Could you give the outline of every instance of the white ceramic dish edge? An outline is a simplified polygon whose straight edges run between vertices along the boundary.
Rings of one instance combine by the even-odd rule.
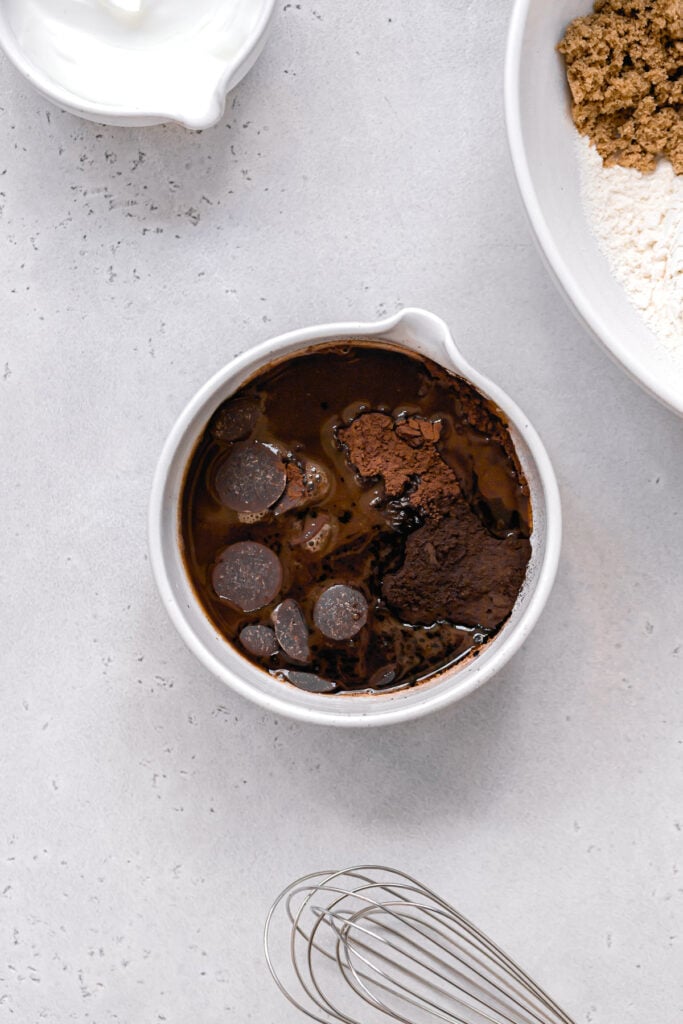
[[[524,414],[503,391],[468,364],[458,350],[446,324],[435,315],[409,307],[388,319],[369,323],[354,322],[314,326],[282,335],[243,353],[212,377],[188,403],[173,427],[160,456],[153,483],[149,511],[149,538],[151,565],[162,602],[185,643],[205,667],[234,690],[272,712],[313,723],[340,726],[370,726],[400,722],[431,713],[471,693],[498,672],[528,637],[540,614],[554,582],[561,548],[561,505],[555,475],[542,442]],[[544,520],[533,525],[544,532],[544,542],[531,584],[527,583],[510,620],[480,657],[411,689],[387,695],[325,696],[309,694],[271,678],[244,658],[218,634],[201,609],[184,570],[178,544],[178,503],[186,466],[198,438],[214,409],[262,366],[317,342],[354,337],[376,338],[423,353],[469,380],[503,410],[525,472],[533,471],[538,495],[532,505]],[[521,447],[526,448],[530,457],[522,458]]]
[[[201,105],[185,110],[158,110],[154,111],[132,110],[114,105],[107,106],[89,101],[61,86],[25,57],[7,20],[0,0],[0,45],[10,61],[35,89],[49,100],[72,114],[97,123],[119,127],[143,127],[175,122],[191,130],[200,131],[215,125],[223,115],[227,96],[246,75],[253,66],[264,48],[275,17],[276,0],[262,0],[262,9],[255,28],[234,59],[227,66],[217,86]]]
[[[605,349],[612,359],[624,368],[631,378],[678,415],[683,416],[683,395],[678,387],[669,383],[664,375],[655,371],[623,345],[619,333],[585,297],[574,275],[568,266],[550,230],[535,188],[524,144],[520,98],[520,69],[522,58],[524,36],[532,0],[516,0],[509,27],[505,64],[505,113],[508,142],[518,184],[532,230],[542,256],[555,282],[582,324]]]

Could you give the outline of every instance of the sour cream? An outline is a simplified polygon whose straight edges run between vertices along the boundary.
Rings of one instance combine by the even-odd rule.
[[[168,114],[190,122],[207,119],[206,107],[254,31],[264,8],[264,0],[5,0],[5,16],[26,58],[55,84],[68,92],[71,96],[106,110]],[[223,96],[215,96],[220,111]]]

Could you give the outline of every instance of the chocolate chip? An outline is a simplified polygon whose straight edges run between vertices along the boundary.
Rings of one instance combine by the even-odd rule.
[[[330,546],[330,543],[337,532],[327,512],[306,516],[300,533],[295,535],[290,542],[293,547],[301,547],[310,552],[319,555]]]
[[[237,399],[228,402],[221,406],[215,416],[211,426],[212,435],[220,441],[231,442],[244,440],[250,435],[260,415],[260,411],[256,403],[247,399]]]
[[[270,549],[259,543],[250,541],[236,543],[226,548],[221,554],[212,574],[213,588],[218,597],[244,612],[253,612],[270,603],[278,594],[282,585],[283,571],[279,558]]]
[[[253,655],[259,657],[271,657],[278,653],[279,647],[273,629],[267,626],[261,625],[250,625],[243,628],[239,635],[240,641],[246,650]]]
[[[302,612],[296,601],[291,598],[287,598],[274,609],[271,616],[275,629],[275,635],[280,646],[291,659],[298,662],[305,663],[310,660],[310,653],[308,635],[308,629]]]
[[[397,664],[389,664],[375,671],[371,677],[368,684],[371,689],[378,689],[387,686],[395,680],[397,671]]]
[[[314,540],[325,526],[329,526],[331,521],[329,515],[324,512],[318,514],[307,516],[304,522],[301,536],[298,541],[299,544],[305,544]]]
[[[285,489],[286,481],[285,465],[280,455],[261,442],[256,442],[236,444],[228,456],[220,465],[215,477],[215,489],[222,503],[229,508],[238,512],[260,513],[265,511],[279,499]]]
[[[362,593],[354,588],[344,585],[337,584],[329,587],[319,596],[314,609],[314,620],[317,627],[325,636],[334,640],[346,640],[356,635],[367,622],[368,604]]]
[[[314,693],[333,693],[337,688],[335,684],[317,675],[311,673],[295,671],[288,671],[283,673],[290,683],[303,690]]]

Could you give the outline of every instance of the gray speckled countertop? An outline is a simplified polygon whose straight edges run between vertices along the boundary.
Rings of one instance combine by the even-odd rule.
[[[2,604],[0,795],[0,1020],[22,1024],[297,1022],[263,972],[260,927],[271,896],[298,872],[371,859],[408,866],[460,905],[538,977],[582,1024],[681,1024],[683,1005],[683,424],[631,383],[578,326],[545,272],[530,237],[507,155],[502,117],[502,64],[509,0],[425,0],[421,3],[286,2],[261,62],[232,97],[223,123],[198,136],[176,127],[116,131],[79,121],[42,101],[3,59],[0,63],[0,235],[2,314],[0,361],[0,600]],[[554,461],[565,501],[565,548],[556,588],[534,635],[501,675],[457,707],[415,724],[369,732],[336,732],[275,719],[227,691],[189,655],[157,600],[146,553],[146,506],[154,464],[173,419],[198,386],[235,353],[285,329],[334,319],[375,317],[402,304],[422,304],[449,320],[466,356],[513,395],[539,428]]]

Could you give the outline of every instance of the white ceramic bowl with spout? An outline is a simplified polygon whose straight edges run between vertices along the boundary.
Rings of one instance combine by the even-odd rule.
[[[158,0],[35,0],[0,0],[0,45],[14,65],[42,95],[73,114],[103,124],[132,127],[176,122],[196,131],[210,127],[222,117],[227,94],[242,80],[262,52],[275,12],[275,0],[173,0],[166,7]],[[166,9],[175,12],[176,20],[167,26],[160,21]],[[101,51],[87,45],[89,31],[93,40],[108,43]],[[69,82],[60,79],[61,71],[68,73]],[[153,33],[146,32],[150,24],[159,28]]]
[[[500,670],[529,635],[547,599],[555,577],[561,545],[561,507],[555,476],[542,442],[524,414],[502,390],[470,366],[459,351],[446,324],[433,314],[411,307],[377,323],[338,323],[295,331],[266,342],[234,359],[203,386],[181,413],[163,449],[154,478],[149,513],[149,537],[152,568],[163,604],[188,647],[209,670],[234,690],[271,711],[309,722],[339,726],[372,726],[404,721],[435,711],[469,694]],[[498,407],[506,421],[522,468],[529,485],[533,520],[532,553],[525,581],[509,620],[477,657],[444,671],[416,687],[391,693],[318,695],[302,691],[257,667],[221,636],[204,611],[194,591],[184,565],[180,532],[180,498],[187,467],[199,439],[216,408],[262,368],[284,357],[336,339],[364,339],[384,342],[429,358],[465,378]]]

